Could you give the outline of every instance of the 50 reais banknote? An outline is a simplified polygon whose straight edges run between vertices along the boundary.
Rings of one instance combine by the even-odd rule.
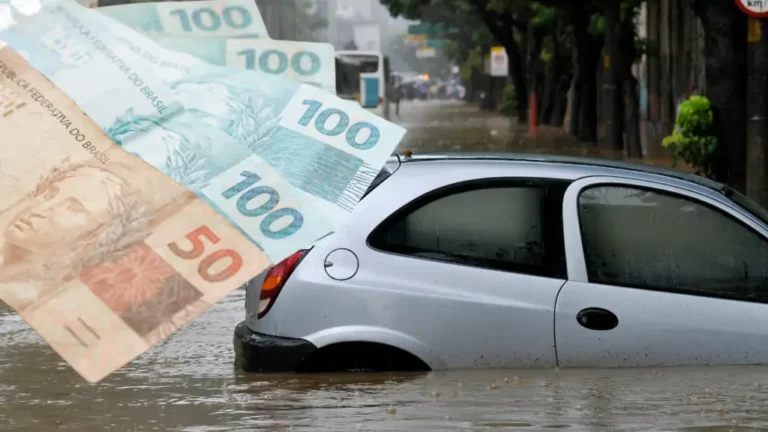
[[[0,186],[0,299],[14,308],[78,373],[94,384],[164,339],[271,264],[268,257],[224,218],[189,190],[113,143],[104,133],[71,99],[9,47],[0,48],[0,140],[3,151]]]

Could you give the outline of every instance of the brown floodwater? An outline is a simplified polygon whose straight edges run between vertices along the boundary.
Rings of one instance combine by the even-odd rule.
[[[67,365],[14,313],[0,304],[0,431],[185,431],[196,432],[221,431],[495,431],[518,430],[617,431],[768,431],[768,367],[721,367],[595,370],[574,369],[457,371],[410,374],[264,375],[240,373],[233,368],[232,331],[244,316],[244,291],[239,289],[194,322],[97,385],[88,385]],[[538,151],[547,146],[579,155],[578,146],[566,137],[542,138],[540,148],[514,134],[515,128],[507,119],[479,112],[470,106],[452,103],[421,103],[402,106],[401,121],[411,129],[402,148],[422,150],[500,149]]]

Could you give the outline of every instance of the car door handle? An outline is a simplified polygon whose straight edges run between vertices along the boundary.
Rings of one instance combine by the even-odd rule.
[[[610,311],[600,308],[587,308],[580,311],[577,315],[577,320],[580,325],[590,330],[603,331],[611,330],[617,327],[619,323],[618,317]]]

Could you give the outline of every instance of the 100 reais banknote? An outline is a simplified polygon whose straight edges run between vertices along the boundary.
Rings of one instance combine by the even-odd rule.
[[[141,32],[166,48],[188,54],[214,65],[251,70],[280,76],[318,87],[335,94],[336,86],[335,58],[333,45],[328,43],[285,41],[270,39],[263,34],[232,38],[223,32],[185,31],[169,31],[157,24],[160,20],[157,16],[165,16],[165,21],[176,23],[182,9],[173,9],[175,6],[162,7],[157,3],[134,4],[111,6],[96,10],[123,24]],[[193,15],[202,10],[213,10],[247,6],[224,1],[197,1],[188,7],[197,9],[183,12],[184,15]],[[248,16],[259,14],[258,9],[251,3],[252,8],[247,11]]]
[[[266,27],[254,0],[217,0],[208,1],[157,2],[117,5],[98,8],[99,12],[118,20],[124,24],[153,38],[167,35],[184,36],[229,37],[247,37],[268,38]]]
[[[225,38],[183,37],[170,35],[152,38],[160,45],[168,49],[189,54],[210,64],[232,68],[249,70],[274,75],[320,88],[334,94],[336,93],[336,74],[334,48],[332,44],[274,40],[276,39]]]

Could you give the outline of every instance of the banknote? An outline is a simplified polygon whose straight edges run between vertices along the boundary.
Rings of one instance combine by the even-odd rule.
[[[157,43],[168,49],[185,53],[211,64],[233,68],[250,70],[275,75],[318,87],[335,94],[336,90],[336,74],[334,48],[332,44],[276,40],[272,39],[183,37],[162,35],[154,38]]]
[[[273,262],[337,229],[346,219],[405,133],[404,129],[323,90],[274,75],[214,66],[192,56],[166,49],[144,36],[94,10],[80,7],[71,2],[60,1],[54,5],[48,3],[30,20],[19,19],[19,24],[1,34],[16,33],[12,40],[38,40],[53,29],[69,32],[67,40],[88,39],[105,31],[115,36],[134,54],[132,63],[144,60],[153,64],[152,76],[162,79],[185,108],[180,116],[189,127],[211,126],[247,148],[251,156],[244,163],[255,164],[248,172],[256,175],[245,179],[241,165],[233,166],[219,160],[228,156],[222,152],[208,152],[202,167],[209,169],[208,178],[196,189],[267,252]],[[171,143],[144,147],[146,151],[137,154],[174,178],[171,156],[183,141],[200,142],[200,134],[184,134],[184,128],[168,129],[168,121],[153,115],[138,115],[130,110],[111,124],[100,123],[116,143],[132,150],[131,141],[145,136],[147,127],[138,127],[133,124],[162,126],[155,136]],[[241,195],[224,194],[219,189],[238,177],[246,184],[255,178],[285,180],[282,184],[268,185],[277,193],[265,194],[260,184],[253,184],[254,191],[241,190]],[[206,146],[195,144],[185,159],[194,161]],[[250,212],[247,205],[257,191],[261,193],[256,210]],[[80,81],[56,84],[65,91],[85,84]],[[284,195],[291,195],[289,210],[282,210]],[[300,204],[304,210],[294,209]]]
[[[101,15],[94,13],[79,15],[79,11],[89,11],[69,1],[51,2],[30,16],[15,16],[15,26],[0,32],[0,37],[14,47],[28,48],[30,63],[43,72],[61,89],[69,94],[78,105],[103,128],[114,142],[192,190],[243,232],[275,262],[279,261],[327,234],[334,224],[327,212],[316,204],[317,200],[290,184],[286,178],[245,144],[208,122],[201,120],[194,110],[167,108],[180,106],[165,83],[154,80],[155,71],[145,74],[146,69],[155,67],[142,56],[136,55],[123,44],[112,40]],[[112,86],[92,87],[102,81]],[[104,109],[105,105],[114,105],[116,109]],[[110,39],[116,47],[113,51],[109,45]]]
[[[268,38],[266,27],[254,0],[211,0],[205,1],[160,2],[139,3],[100,7],[98,11],[152,38],[163,35],[219,37],[251,37]]]
[[[97,382],[163,340],[271,264],[269,258],[216,211],[184,187],[118,146],[64,93],[8,46],[0,48],[0,143],[3,150],[0,175],[0,299],[15,309],[81,376],[91,383]]]
[[[101,16],[110,30],[137,55],[154,61],[156,76],[164,80],[186,108],[186,113],[201,123],[212,125],[242,143],[286,178],[289,183],[304,193],[303,199],[327,215],[334,229],[342,224],[405,134],[406,130],[381,118],[359,106],[318,88],[287,79],[281,76],[215,66],[188,54],[169,50],[121,25],[108,17]],[[81,9],[77,13],[99,15],[93,10]]]

